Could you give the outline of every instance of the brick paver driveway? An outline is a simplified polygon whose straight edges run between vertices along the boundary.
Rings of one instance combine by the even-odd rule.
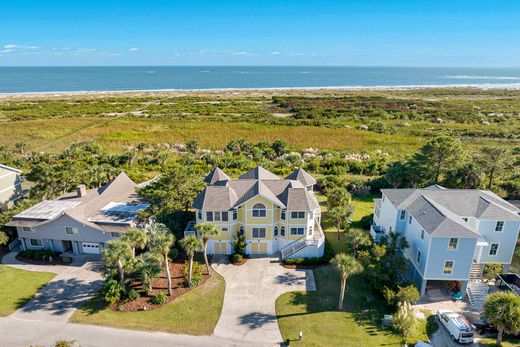
[[[76,309],[92,298],[103,282],[102,277],[99,271],[100,262],[97,258],[90,256],[80,256],[75,258],[72,264],[67,266],[35,265],[22,263],[15,259],[16,253],[12,252],[4,256],[2,260],[3,264],[28,271],[51,272],[58,274],[46,285],[25,305],[9,316],[11,318],[29,320],[54,321],[66,322]]]
[[[281,266],[278,259],[272,258],[257,258],[249,259],[243,266],[235,266],[228,263],[225,258],[213,258],[213,268],[225,278],[226,284],[224,303],[222,313],[214,332],[214,336],[252,342],[279,343],[283,341],[279,329],[275,309],[275,302],[278,297],[285,292],[297,290],[315,290],[315,284],[312,270],[296,270],[286,269]]]

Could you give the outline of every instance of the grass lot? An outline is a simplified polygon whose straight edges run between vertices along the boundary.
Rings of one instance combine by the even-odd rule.
[[[27,302],[47,283],[56,275],[52,273],[28,271],[17,269],[2,265],[0,265],[0,316],[7,316],[22,306]]]
[[[223,302],[225,286],[224,280],[218,273],[213,273],[209,280],[201,286],[190,291],[179,297],[171,303],[153,311],[127,312],[116,312],[108,309],[104,303],[98,298],[93,299],[75,312],[70,321],[75,323],[90,324],[140,330],[162,331],[172,333],[194,335],[211,335],[217,323],[221,313]]]
[[[344,233],[340,234],[340,240],[337,240],[337,230],[335,224],[329,218],[327,212],[326,196],[321,193],[315,193],[320,204],[322,212],[322,225],[327,241],[334,251],[336,253],[345,252],[345,246]],[[352,196],[352,203],[354,207],[354,213],[351,219],[352,221],[352,228],[360,228],[360,221],[362,217],[372,213],[374,204],[373,199],[381,196],[373,194],[370,195],[362,196]]]
[[[111,151],[121,151],[122,146],[131,144],[135,145],[142,142],[159,143],[184,143],[190,139],[196,139],[204,148],[221,149],[232,139],[243,138],[253,142],[267,141],[272,142],[277,139],[282,139],[291,145],[301,149],[310,147],[328,149],[346,149],[354,151],[382,149],[396,155],[402,153],[412,153],[425,141],[419,137],[398,138],[392,135],[381,134],[354,129],[305,126],[293,126],[258,124],[246,122],[199,121],[167,118],[155,119],[143,119],[127,117],[117,118],[89,117],[79,118],[57,118],[2,122],[0,129],[0,144],[13,147],[18,140],[23,138],[29,148],[36,150],[61,151],[73,143],[81,141],[95,140]]]
[[[483,338],[478,340],[479,345],[482,347],[492,347],[496,346],[496,339],[494,338]],[[502,347],[515,347],[520,346],[520,339],[514,339],[504,338],[502,341]]]
[[[291,346],[401,346],[401,338],[391,330],[386,328],[380,328],[378,323],[384,312],[385,303],[371,295],[361,276],[353,277],[348,283],[344,311],[337,311],[337,305],[340,281],[338,273],[330,266],[326,266],[314,269],[314,274],[317,286],[317,292],[291,292],[281,295],[276,302],[276,311],[281,332],[284,340],[291,339]],[[428,322],[420,321],[412,340],[425,340]],[[298,332],[301,327],[303,334],[303,340],[298,342]]]

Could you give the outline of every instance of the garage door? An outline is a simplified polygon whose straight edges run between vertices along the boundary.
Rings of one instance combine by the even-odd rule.
[[[90,254],[100,254],[99,243],[93,243],[83,242],[82,245],[82,249],[83,253]]]
[[[227,243],[225,242],[218,242],[214,243],[214,254],[227,254]]]
[[[267,243],[263,242],[264,243],[251,243],[250,253],[253,254],[267,254]]]

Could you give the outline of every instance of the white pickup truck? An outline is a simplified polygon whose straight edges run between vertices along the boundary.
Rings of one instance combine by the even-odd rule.
[[[474,343],[474,328],[468,321],[465,317],[452,311],[446,310],[439,310],[436,315],[439,320],[444,327],[448,330],[452,339],[460,343]]]

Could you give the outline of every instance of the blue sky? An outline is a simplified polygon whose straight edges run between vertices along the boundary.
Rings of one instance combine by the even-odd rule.
[[[0,2],[0,66],[35,65],[335,65],[422,66],[465,66],[520,67],[520,0],[385,1],[265,1],[179,1],[129,0],[125,1],[91,0],[46,1],[4,0]]]

